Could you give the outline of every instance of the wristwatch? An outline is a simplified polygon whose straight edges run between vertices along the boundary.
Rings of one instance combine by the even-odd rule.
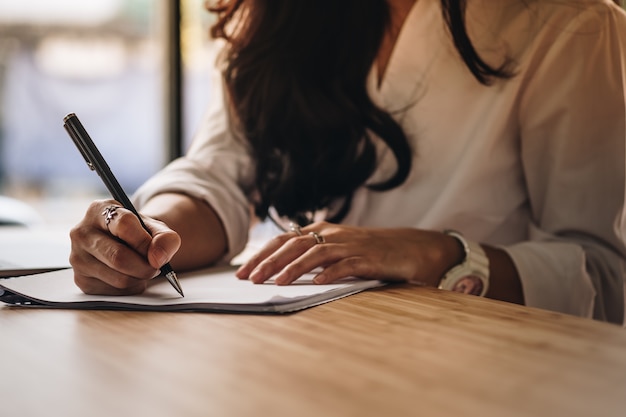
[[[438,288],[463,293],[481,296],[485,295],[489,286],[489,260],[484,251],[478,243],[468,241],[459,233],[455,231],[447,230],[444,233],[457,239],[461,244],[465,253],[465,258],[461,264],[454,267],[447,272],[442,279]]]

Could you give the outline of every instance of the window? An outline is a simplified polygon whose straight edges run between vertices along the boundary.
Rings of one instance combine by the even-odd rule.
[[[167,122],[169,114],[166,83],[167,65],[167,20],[171,11],[165,2],[149,0],[60,0],[52,2],[43,0],[0,1],[0,194],[26,201],[40,211],[45,220],[74,222],[80,218],[90,200],[109,196],[95,173],[90,172],[62,126],[62,117],[73,111],[79,116],[124,188],[129,194],[169,160]],[[208,43],[209,14],[204,10],[202,0],[181,0],[181,31],[183,70],[185,82],[183,142],[186,147],[209,97],[208,64],[204,58]]]

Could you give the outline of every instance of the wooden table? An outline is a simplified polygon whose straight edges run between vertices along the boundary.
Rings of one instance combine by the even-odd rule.
[[[0,415],[5,416],[295,416],[432,416],[626,416],[626,331],[619,326],[437,290],[403,285],[362,293],[288,316],[265,316],[185,313],[153,313],[0,308]]]

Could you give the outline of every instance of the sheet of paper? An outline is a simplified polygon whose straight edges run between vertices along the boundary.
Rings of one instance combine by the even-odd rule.
[[[313,274],[306,275],[291,285],[285,286],[278,286],[271,282],[263,284],[255,284],[246,280],[240,280],[235,277],[233,267],[223,267],[189,273],[180,274],[179,278],[186,297],[180,297],[168,282],[160,278],[154,281],[143,294],[135,296],[96,296],[83,294],[73,282],[73,270],[69,269],[22,277],[8,279],[0,281],[0,285],[12,292],[22,294],[36,300],[60,304],[79,309],[78,302],[86,308],[109,305],[122,308],[126,306],[157,306],[162,307],[173,306],[194,306],[200,309],[210,309],[212,305],[224,309],[236,311],[238,306],[272,305],[278,306],[300,300],[311,299],[311,303],[318,303],[325,298],[332,299],[370,288],[383,285],[378,281],[367,281],[354,278],[328,285],[316,285],[312,283]],[[246,307],[244,311],[254,310]]]
[[[0,227],[0,277],[13,276],[55,269],[70,267],[69,261],[70,247],[69,230],[65,228],[41,227]]]

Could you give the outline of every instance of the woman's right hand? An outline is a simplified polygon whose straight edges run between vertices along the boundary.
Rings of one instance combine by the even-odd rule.
[[[170,261],[181,245],[181,237],[161,221],[141,216],[149,231],[143,228],[135,214],[124,208],[116,200],[99,200],[92,203],[81,221],[70,231],[71,245],[70,263],[74,270],[75,283],[82,291],[88,294],[115,295],[128,295],[142,293],[147,287],[149,281],[159,275],[161,266]]]

